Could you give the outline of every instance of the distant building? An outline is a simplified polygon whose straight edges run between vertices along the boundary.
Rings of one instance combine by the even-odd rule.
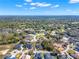
[[[52,30],[51,35],[56,35],[56,33],[57,32],[53,31]]]
[[[65,37],[64,37],[60,40],[64,42],[68,42],[69,38]]]

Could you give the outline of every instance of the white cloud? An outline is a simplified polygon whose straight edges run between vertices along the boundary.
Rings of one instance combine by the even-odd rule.
[[[73,10],[67,9],[65,10],[69,12]]]
[[[55,5],[50,8],[57,8],[61,5]]]
[[[70,3],[79,3],[79,0],[70,0]]]
[[[53,6],[56,7],[56,8],[60,6],[58,5]]]
[[[32,2],[32,0],[24,0],[27,2]]]
[[[79,11],[77,10],[75,11],[71,12],[73,13],[79,13]]]
[[[46,7],[51,6],[51,4],[45,3],[35,2],[37,3],[32,3],[29,5],[40,7]]]
[[[72,13],[79,13],[77,11],[73,11]]]
[[[74,14],[79,13],[79,11],[77,10],[66,9],[67,12],[72,13]]]
[[[32,7],[29,9],[36,9],[36,7]]]
[[[22,5],[16,4],[16,7],[22,7]]]
[[[27,5],[27,3],[24,3],[24,5]]]

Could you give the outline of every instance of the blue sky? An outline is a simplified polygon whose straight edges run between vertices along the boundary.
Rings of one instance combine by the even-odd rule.
[[[0,15],[79,15],[79,0],[0,0]]]

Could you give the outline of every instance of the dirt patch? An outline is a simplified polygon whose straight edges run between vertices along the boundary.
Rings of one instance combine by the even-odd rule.
[[[7,52],[11,49],[5,49],[7,50],[2,50],[0,51],[0,55],[4,55],[8,53]]]
[[[3,59],[4,55],[5,55],[13,48],[15,44],[10,44],[6,45],[0,45],[0,59]]]
[[[0,55],[0,59],[4,59],[4,56],[2,55]]]

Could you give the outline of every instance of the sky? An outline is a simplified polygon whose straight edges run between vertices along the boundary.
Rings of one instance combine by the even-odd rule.
[[[79,0],[0,0],[0,15],[79,15]]]

